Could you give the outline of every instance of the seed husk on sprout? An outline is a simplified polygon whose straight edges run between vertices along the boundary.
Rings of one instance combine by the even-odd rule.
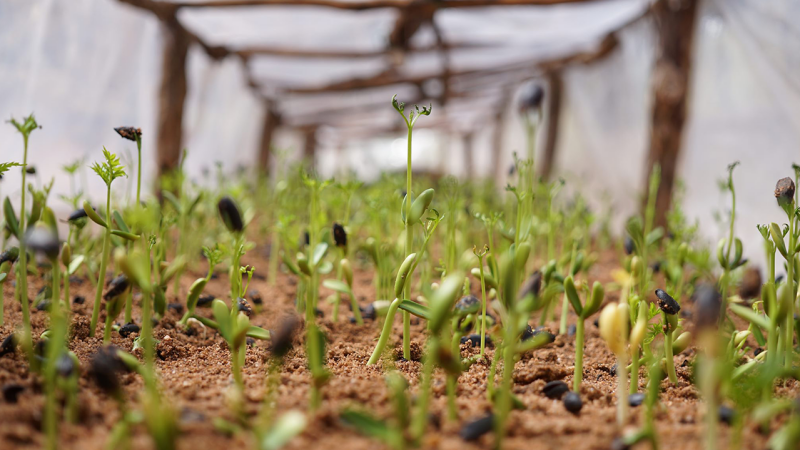
[[[344,226],[338,223],[333,223],[333,234],[335,245],[342,248],[347,247],[347,234],[345,230]]]
[[[129,127],[117,127],[113,129],[123,138],[135,142],[137,138],[141,138],[142,134],[141,128]]]
[[[675,315],[681,310],[680,306],[675,299],[674,299],[662,289],[656,289],[655,293],[658,300],[658,305],[661,310],[667,314],[671,315]]]
[[[791,178],[787,177],[779,180],[776,185],[775,189],[774,194],[780,206],[782,206],[786,204],[790,204],[794,199],[795,190],[795,186],[794,182]]]
[[[240,211],[234,200],[228,196],[223,196],[218,203],[218,210],[223,222],[229,231],[233,233],[239,233],[243,231],[244,225]]]

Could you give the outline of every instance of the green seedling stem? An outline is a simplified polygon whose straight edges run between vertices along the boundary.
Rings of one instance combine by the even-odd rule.
[[[478,259],[480,275],[482,299],[481,306],[482,310],[481,321],[481,327],[480,332],[481,336],[480,351],[480,356],[483,358],[485,351],[486,322],[487,318],[486,311],[487,307],[485,279],[484,272],[484,258],[488,251],[489,251],[488,246],[484,246],[483,252],[478,251],[476,247],[473,248],[473,252]]]
[[[44,426],[47,439],[47,450],[54,450],[58,449],[58,417],[56,391],[57,374],[56,369],[58,359],[65,350],[66,334],[66,326],[63,308],[57,299],[60,298],[60,271],[58,257],[51,259],[52,269],[52,298],[55,299],[51,304],[50,310],[51,332],[46,349],[47,353],[47,359],[45,365],[45,373],[46,387],[44,421]]]
[[[23,139],[23,157],[21,171],[21,195],[19,221],[19,260],[17,266],[17,272],[18,288],[16,291],[17,296],[21,304],[23,336],[20,342],[29,359],[33,359],[33,353],[30,318],[30,313],[28,300],[27,267],[28,262],[27,255],[27,248],[25,240],[23,237],[26,230],[26,169],[28,158],[28,145],[30,133],[38,127],[33,115],[29,115],[22,124],[13,119],[10,121],[22,135]]]

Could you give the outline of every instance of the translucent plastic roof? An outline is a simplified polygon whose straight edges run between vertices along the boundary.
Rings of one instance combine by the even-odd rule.
[[[184,26],[209,45],[247,53],[247,66],[251,76],[265,97],[276,101],[285,118],[291,123],[302,122],[307,115],[341,107],[343,95],[327,95],[320,93],[335,84],[357,81],[350,87],[345,107],[370,106],[386,99],[388,92],[398,93],[404,89],[414,101],[437,101],[428,86],[417,87],[429,79],[441,79],[447,71],[449,92],[463,105],[467,98],[475,97],[477,102],[485,102],[488,96],[498,100],[502,94],[502,85],[521,81],[536,75],[535,64],[593,49],[608,34],[640,16],[650,4],[650,0],[605,0],[600,1],[542,6],[498,6],[437,9],[432,23],[424,22],[408,41],[406,52],[390,51],[390,37],[401,15],[400,10],[393,8],[380,8],[357,11],[311,6],[253,6],[181,8],[177,16]],[[488,70],[484,82],[458,90],[459,76],[466,74],[479,75]],[[334,57],[323,55],[329,52],[337,53]],[[371,115],[379,122],[382,115]],[[381,82],[366,83],[380,77]],[[442,52],[441,42],[449,49]],[[441,92],[442,85],[432,90]]]

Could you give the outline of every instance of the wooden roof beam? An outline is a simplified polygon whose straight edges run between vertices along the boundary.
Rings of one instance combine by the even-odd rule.
[[[364,0],[348,2],[336,0],[206,0],[204,1],[177,1],[168,3],[171,7],[180,8],[222,8],[268,6],[285,6],[318,7],[355,11],[360,11],[387,8],[406,8],[414,5],[415,1],[403,0]],[[437,9],[502,6],[542,6],[572,3],[585,3],[598,0],[438,0],[430,4]]]

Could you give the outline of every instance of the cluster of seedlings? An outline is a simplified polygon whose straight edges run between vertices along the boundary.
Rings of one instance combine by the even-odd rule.
[[[118,406],[119,419],[110,434],[109,448],[128,448],[134,427],[143,426],[157,449],[175,449],[181,434],[178,414],[161,388],[154,328],[174,307],[183,315],[175,326],[186,333],[218,333],[230,355],[231,382],[224,399],[230,414],[213,422],[219,432],[249,436],[257,449],[276,449],[304,431],[311,414],[320,409],[333,374],[327,365],[328,336],[321,324],[320,300],[332,304],[332,322],[363,328],[377,324],[375,346],[364,364],[378,365],[384,374],[392,414],[377,414],[355,404],[337,412],[340,423],[395,449],[419,447],[432,431],[430,412],[438,379],[444,382],[445,420],[458,425],[464,441],[485,440],[503,449],[512,413],[527,406],[515,393],[515,365],[561,338],[575,341],[571,385],[562,379],[548,380],[540,395],[561,402],[568,413],[579,417],[588,399],[584,385],[584,351],[587,328],[595,326],[617,363],[610,371],[616,379],[616,449],[643,443],[660,447],[656,418],[664,406],[661,395],[670,387],[691,386],[702,398],[704,448],[718,449],[720,420],[732,426],[728,444],[735,447],[748,423],[770,434],[768,447],[779,450],[800,446],[800,403],[774,395],[776,388],[800,378],[797,360],[800,253],[800,201],[794,188],[800,174],[779,181],[774,194],[788,221],[760,226],[768,268],[765,283],[743,257],[742,241],[734,235],[735,195],[732,164],[722,188],[731,193],[730,233],[718,244],[716,260],[697,238],[697,225],[688,225],[677,201],[664,227],[655,224],[655,199],[660,181],[658,166],[651,173],[643,215],[628,219],[620,249],[622,264],[611,272],[613,282],[590,279],[600,251],[614,251],[605,216],[600,225],[579,196],[568,203],[558,199],[563,183],[536,179],[533,155],[542,93],[534,90],[521,105],[529,140],[527,159],[515,159],[512,181],[501,199],[489,184],[411,179],[412,136],[415,123],[432,110],[391,102],[408,127],[406,183],[387,174],[374,185],[321,179],[301,168],[283,180],[248,182],[189,183],[181,167],[160,182],[160,198],[141,198],[141,129],[125,127],[115,129],[121,137],[136,143],[138,158],[135,199],[112,190],[129,171],[117,155],[103,149],[102,159],[90,167],[106,184],[104,204],[96,208],[79,190],[60,197],[76,210],[66,218],[67,236],[48,202],[52,183],[43,187],[27,184],[29,136],[39,127],[33,116],[12,122],[24,139],[23,161],[0,164],[0,174],[19,166],[23,175],[18,203],[5,198],[0,278],[21,308],[21,320],[0,345],[0,357],[20,351],[43,391],[42,431],[47,449],[60,448],[59,426],[77,421],[79,377],[85,375]],[[257,269],[241,262],[257,241],[269,242],[267,281],[274,284],[281,270],[296,283],[295,314],[284,317],[272,331],[252,325],[250,317],[261,312],[265,300],[249,289]],[[83,364],[73,351],[71,284],[81,279],[95,287],[88,336],[101,330],[104,344]],[[303,353],[308,370],[308,411],[277,411],[277,398],[284,361],[291,352]],[[487,367],[483,388],[491,410],[481,417],[461,417],[458,410],[459,378],[475,364]],[[268,341],[269,358],[262,375],[266,393],[255,409],[248,398],[243,371],[252,339]],[[47,330],[35,337],[31,326],[29,278],[44,286],[34,303],[50,315]],[[374,301],[366,302],[355,294],[354,267],[372,272]],[[123,391],[120,376],[127,371],[138,374],[145,386],[134,401]],[[230,292],[218,299],[204,291],[213,278],[227,279]],[[691,361],[691,377],[679,380],[674,358],[683,352]],[[113,333],[137,336],[131,349],[108,345]],[[410,380],[396,363],[420,359],[418,377]],[[635,429],[629,428],[631,409],[642,405],[644,414]],[[182,288],[180,280],[194,268],[205,274]],[[4,398],[16,399],[20,386],[3,386]],[[787,276],[776,276],[776,252],[781,254]],[[412,336],[412,321],[426,324],[424,336]],[[83,164],[79,162],[64,169],[72,178]],[[415,355],[413,341],[423,342],[421,356]],[[401,336],[393,335],[396,319],[402,322]],[[302,333],[303,348],[295,347],[295,335]],[[322,299],[320,287],[333,293]]]

